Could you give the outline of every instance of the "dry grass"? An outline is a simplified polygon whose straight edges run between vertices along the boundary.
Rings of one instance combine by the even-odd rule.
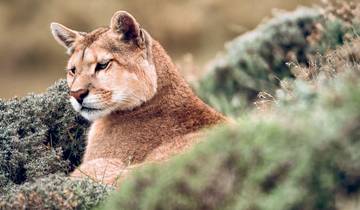
[[[354,1],[342,1],[336,0],[338,1],[332,0],[322,0],[323,4],[326,5],[323,10],[324,13],[328,19],[333,20],[337,18],[344,20],[344,22],[350,26],[355,23],[360,21],[360,5],[355,3]]]
[[[291,71],[297,81],[304,81],[309,84],[311,84],[312,88],[315,90],[321,86],[323,81],[327,81],[332,79],[338,75],[339,73],[343,73],[347,71],[354,71],[360,74],[360,37],[352,40],[345,45],[340,47],[335,50],[329,52],[325,55],[318,55],[314,56],[308,66],[292,65]],[[265,92],[259,92],[258,98],[254,104],[260,113],[265,112],[270,112],[273,110],[272,106],[277,104],[277,97]],[[292,92],[293,88],[293,82],[288,80],[282,80],[281,83],[281,89],[280,93],[285,95],[289,98],[294,97]]]

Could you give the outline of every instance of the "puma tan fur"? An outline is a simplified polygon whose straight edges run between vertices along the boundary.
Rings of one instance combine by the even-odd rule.
[[[202,129],[207,128],[222,122],[226,121],[225,117],[208,106],[199,99],[180,75],[176,67],[160,44],[156,41],[143,29],[131,15],[123,11],[118,11],[113,16],[109,27],[100,28],[88,33],[80,32],[69,29],[57,23],[51,23],[52,33],[57,41],[67,49],[70,56],[67,67],[67,79],[70,90],[70,100],[73,107],[84,117],[93,122],[89,131],[86,149],[82,164],[71,174],[75,177],[87,177],[110,184],[123,177],[133,168],[145,163],[163,161],[185,150],[198,141]]]

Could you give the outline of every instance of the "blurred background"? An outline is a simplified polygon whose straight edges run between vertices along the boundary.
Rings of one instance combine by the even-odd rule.
[[[118,10],[126,10],[135,16],[144,28],[148,30],[153,37],[161,42],[177,64],[187,69],[186,65],[197,66],[189,73],[198,76],[202,73],[206,62],[212,59],[218,51],[222,50],[225,42],[255,27],[265,18],[270,16],[274,8],[290,10],[302,5],[311,5],[319,2],[319,0],[204,0],[141,0],[109,0],[105,1],[87,0],[61,1],[49,0],[0,0],[0,98],[9,98],[15,96],[22,96],[29,92],[42,92],[55,81],[65,76],[64,68],[67,60],[67,56],[64,49],[54,41],[49,29],[49,24],[54,21],[59,22],[73,29],[81,31],[90,31],[97,27],[107,25],[113,13]]]

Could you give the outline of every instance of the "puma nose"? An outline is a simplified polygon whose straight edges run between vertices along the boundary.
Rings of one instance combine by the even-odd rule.
[[[70,91],[70,95],[75,98],[78,102],[80,104],[82,104],[84,98],[88,95],[89,91],[90,90],[84,89],[79,89],[81,90],[74,91]]]

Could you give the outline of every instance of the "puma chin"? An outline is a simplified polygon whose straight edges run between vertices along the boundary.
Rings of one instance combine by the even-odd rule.
[[[135,20],[131,15],[124,11],[119,11],[114,14],[108,27],[99,28],[91,32],[81,32],[70,29],[58,23],[52,23],[50,27],[56,41],[66,48],[69,55],[69,59],[66,67],[67,75],[67,81],[70,91],[70,101],[75,110],[87,119],[92,121],[105,116],[117,110],[130,110],[140,105],[149,100],[156,94],[157,86],[157,75],[153,60],[152,49],[152,38]]]
[[[96,106],[93,104],[85,102],[89,99],[85,99],[83,103],[84,104],[80,104],[74,97],[70,97],[70,101],[75,111],[79,112],[84,118],[90,121],[92,121],[105,116],[109,114],[113,111],[114,111],[112,108],[108,107],[102,107]]]

